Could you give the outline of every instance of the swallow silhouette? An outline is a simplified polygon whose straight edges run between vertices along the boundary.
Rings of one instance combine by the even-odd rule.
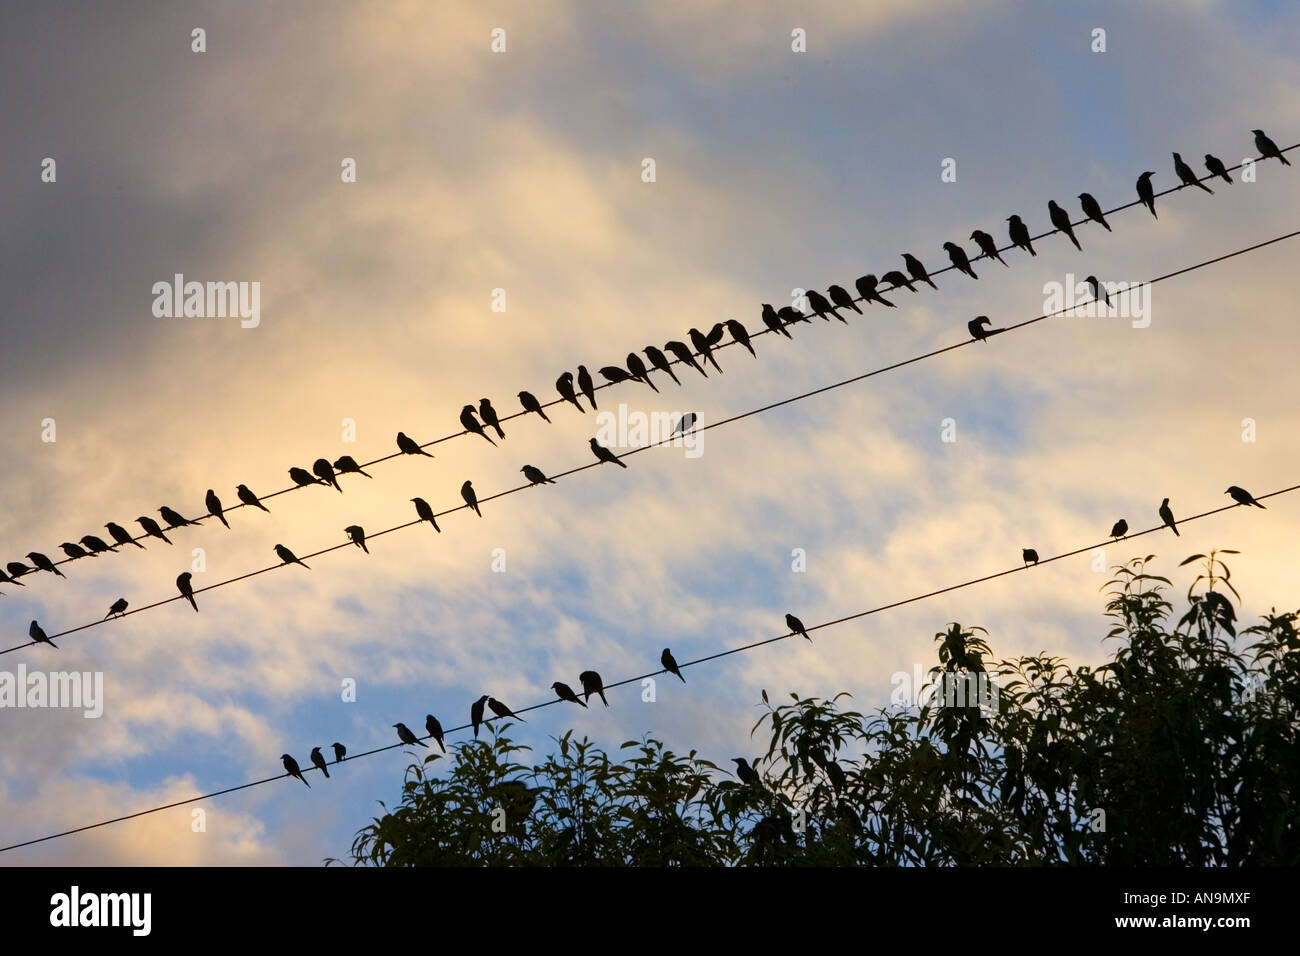
[[[1169,498],[1164,498],[1158,512],[1164,524],[1171,528],[1174,532],[1176,536],[1180,536],[1171,510],[1169,506]]]
[[[409,499],[414,503],[418,517],[422,520],[430,522],[438,533],[440,533],[440,529],[436,521],[435,515],[430,505],[422,498],[417,497]]]
[[[607,708],[609,706],[604,694],[602,679],[598,673],[593,670],[583,671],[579,676],[580,680],[584,689],[584,698],[588,701],[593,693],[597,693]]]
[[[323,482],[304,469],[295,466],[289,469],[288,473],[297,486],[302,487],[306,487],[315,484],[325,484]]]
[[[721,369],[712,353],[712,349],[708,337],[696,328],[691,328],[688,333],[692,345],[705,363],[710,363],[721,373]]]
[[[247,505],[261,509],[265,512],[269,513],[269,509],[264,506],[253,492],[244,484],[237,485],[237,495],[241,502]]]
[[[399,739],[403,744],[423,747],[428,749],[428,745],[419,740],[416,736],[404,723],[399,722],[392,725],[397,731]]]
[[[1121,539],[1127,536],[1128,529],[1128,525],[1126,520],[1122,518],[1113,525],[1109,536],[1115,539]]]
[[[666,671],[677,676],[685,683],[685,678],[681,673],[678,665],[669,648],[664,648],[660,660],[662,665]]]
[[[801,635],[810,642],[813,641],[807,632],[805,627],[799,618],[795,617],[793,614],[787,613],[785,617],[785,623],[792,633],[796,633]]]
[[[782,335],[788,339],[793,338],[785,327],[783,322],[773,307],[768,303],[763,303],[761,310],[761,319],[768,330]]]
[[[723,322],[717,322],[710,330],[706,338],[710,346],[718,346],[722,341],[725,334],[725,327]]]
[[[310,758],[314,766],[321,770],[325,777],[329,777],[326,761],[322,754],[319,746],[312,748],[310,754]]]
[[[334,468],[340,473],[347,473],[360,474],[368,478],[374,477],[365,472],[352,456],[348,455],[343,455],[334,462]]]
[[[648,345],[643,349],[644,353],[648,356],[653,366],[669,375],[676,384],[680,386],[681,384],[672,369],[671,364],[664,353],[659,349],[652,345]]]
[[[829,299],[815,290],[808,290],[807,295],[813,314],[821,316],[824,320],[829,321],[829,316],[833,316],[847,325],[847,321],[839,313]]]
[[[354,544],[368,554],[368,549],[366,542],[364,529],[358,525],[351,525],[343,529]]]
[[[462,497],[468,506],[480,517],[482,517],[478,504],[476,495],[470,480],[466,480],[460,488]]]
[[[753,786],[759,784],[760,780],[758,773],[750,766],[745,758],[731,758],[737,764],[736,775],[742,783]]]
[[[1245,489],[1238,486],[1230,486],[1226,489],[1225,494],[1229,494],[1238,504],[1250,506],[1251,505],[1266,510],[1264,506],[1259,502]]]
[[[272,548],[284,564],[289,564],[296,563],[302,566],[306,569],[310,570],[309,566],[305,565],[289,548],[281,544],[277,544]]]
[[[531,393],[527,391],[520,391],[517,396],[525,412],[533,412],[537,414],[549,423],[550,421],[540,403],[538,399]]]
[[[163,506],[158,509],[161,516],[168,524],[168,530],[175,528],[185,526],[197,525],[202,519],[197,519],[193,521],[185,518],[174,510],[166,506]]]
[[[79,541],[95,554],[110,552],[116,552],[116,547],[111,547],[99,537],[92,535],[85,535]]]
[[[422,455],[433,458],[433,456],[422,448],[418,442],[408,436],[403,432],[399,432],[396,437],[396,442],[400,452],[406,455]],[[462,412],[462,423],[464,420]],[[472,406],[466,406],[468,409]]]
[[[697,413],[692,412],[688,412],[683,414],[674,427],[670,435],[672,437],[680,433],[684,435],[689,430],[694,427],[698,419]]]
[[[172,544],[166,536],[158,523],[150,517],[146,516],[142,516],[135,519],[144,529],[148,535],[158,537],[170,545]]]
[[[703,376],[707,378],[707,373],[701,365],[697,362],[691,349],[683,343],[673,339],[665,344],[665,349],[673,354],[679,361],[692,367]]]
[[[1085,192],[1078,195],[1083,211],[1088,219],[1096,222],[1102,225],[1108,232],[1112,231],[1104,217],[1104,215],[1099,203],[1091,194]]]
[[[876,301],[888,307],[896,308],[895,304],[884,298],[877,290],[878,280],[874,274],[867,274],[858,278],[855,282],[856,289],[864,301],[870,302]]]
[[[838,285],[832,285],[828,287],[828,294],[831,300],[837,307],[842,308],[852,309],[855,313],[862,314],[862,312],[846,289]]]
[[[1254,134],[1256,147],[1263,158],[1277,158],[1285,165],[1291,165],[1284,155],[1275,144],[1261,129],[1251,130]]]
[[[427,714],[426,717],[426,734],[437,742],[441,751],[446,754],[444,740],[444,732],[442,726],[433,714]]]
[[[1184,186],[1195,186],[1213,195],[1213,190],[1200,181],[1196,174],[1188,164],[1183,161],[1179,153],[1172,152],[1176,174]]]
[[[175,581],[179,592],[192,606],[195,611],[198,611],[192,583],[192,573],[187,571],[180,574]]]
[[[787,326],[799,322],[811,323],[811,319],[789,305],[777,310],[777,314],[784,322]]]
[[[129,605],[125,598],[119,598],[110,606],[109,610],[104,619],[106,620],[111,617],[123,615]]]
[[[1204,157],[1204,161],[1207,169],[1211,175],[1222,179],[1229,184],[1233,182],[1223,162],[1215,156],[1207,153]]]
[[[1019,215],[1013,215],[1008,218],[1010,239],[1015,246],[1029,252],[1033,256],[1037,256],[1033,248],[1029,231]]]
[[[600,445],[594,437],[589,442],[592,451],[600,462],[607,462],[616,464],[624,468],[628,467],[623,461],[605,446]]]
[[[899,270],[892,270],[885,273],[881,276],[881,281],[889,283],[892,288],[905,287],[910,292],[915,293],[916,289],[912,281]],[[875,286],[874,277],[869,276],[866,278],[873,278],[872,285]]]
[[[471,718],[474,738],[477,738],[479,727],[482,724],[484,715],[484,706],[489,699],[488,695],[484,694],[471,705]]]
[[[25,586],[17,579],[33,570],[21,562],[10,562],[6,565],[6,569],[9,573],[12,579],[12,583]]]
[[[985,257],[996,260],[1005,266],[1007,265],[1000,255],[997,248],[996,242],[992,236],[986,232],[977,229],[972,232],[970,238],[975,241],[981,252]]]
[[[731,334],[734,341],[742,345],[753,357],[757,358],[756,353],[752,346],[748,332],[744,325],[735,319],[728,319],[725,324],[727,329]]]
[[[590,373],[584,365],[578,365],[578,371],[577,382],[580,389],[591,405],[594,411],[597,407],[594,392],[594,382]]]
[[[903,256],[909,275],[918,282],[924,281],[937,291],[937,287],[933,282],[924,266],[916,257],[905,253]]]
[[[497,717],[504,718],[509,717],[526,722],[523,718],[512,712],[509,707],[502,702],[491,697],[487,697],[487,706]]]
[[[1136,186],[1140,201],[1147,207],[1153,216],[1158,219],[1154,203],[1154,189],[1150,178],[1156,174],[1151,171],[1146,171],[1138,178]]]
[[[332,745],[335,757],[335,763],[341,762],[346,756],[346,747],[340,743],[334,742]]]
[[[633,378],[649,386],[658,394],[658,389],[651,380],[649,376],[649,370],[642,359],[634,352],[627,354],[626,364]]]
[[[125,528],[114,522],[109,522],[105,526],[113,540],[121,545],[131,544],[144,550],[144,546],[134,539],[134,538]]]
[[[585,410],[577,399],[574,387],[574,375],[570,372],[565,372],[556,380],[556,389],[564,400],[574,404],[577,409],[585,414]]]
[[[586,708],[586,703],[580,698],[577,695],[570,686],[562,682],[557,681],[551,685],[557,696],[561,700],[574,703]]]
[[[533,466],[527,464],[521,468],[521,471],[531,484],[536,485],[547,483],[554,484],[556,483],[547,477],[541,470]]]
[[[282,755],[282,765],[288,774],[298,779],[310,789],[310,784],[306,781],[302,775],[301,770],[295,759],[290,755],[286,753]]]
[[[224,516],[224,511],[222,503],[213,489],[208,489],[205,496],[205,505],[208,509],[210,514],[218,518],[224,526],[230,529],[228,522]]]
[[[987,329],[984,327],[992,323],[988,316],[978,316],[967,323],[968,330],[975,340],[983,341],[992,335],[1005,331],[1005,329]]]
[[[35,643],[46,643],[58,650],[57,647],[41,627],[36,620],[32,620],[29,629],[29,635]]]
[[[320,478],[322,482],[334,487],[337,492],[342,493],[342,489],[338,482],[332,465],[327,459],[322,457],[317,459],[313,464],[312,469],[313,473]]]
[[[599,373],[611,384],[618,384],[625,381],[631,380],[634,376],[627,371],[620,367],[614,366],[606,366],[598,369]]]
[[[496,443],[491,437],[487,435],[484,429],[475,416],[476,412],[474,405],[465,405],[462,409],[459,419],[460,422],[467,432],[477,434],[482,437],[495,447]]]
[[[88,556],[95,557],[97,556],[83,548],[77,544],[70,542],[65,542],[60,545],[61,550],[71,559],[76,559]]]
[[[963,249],[952,241],[943,243],[943,247],[948,253],[950,259],[954,267],[974,279],[979,279],[971,266],[967,255]]]
[[[1035,549],[1030,548],[1022,549],[1022,559],[1026,566],[1038,564],[1039,556]]]
[[[1081,247],[1074,233],[1069,213],[1053,200],[1049,200],[1049,218],[1055,228],[1067,235],[1076,248],[1081,252]]]
[[[1085,277],[1085,281],[1089,286],[1095,299],[1101,300],[1107,308],[1110,306],[1109,296],[1107,291],[1099,282],[1095,276],[1090,275]]]
[[[32,562],[33,566],[39,570],[51,572],[60,577],[65,577],[49,557],[42,553],[36,552],[31,552],[26,555]]]
[[[482,420],[486,426],[491,427],[495,430],[499,438],[504,439],[506,435],[500,425],[499,416],[488,398],[482,398],[480,401],[479,412]]]

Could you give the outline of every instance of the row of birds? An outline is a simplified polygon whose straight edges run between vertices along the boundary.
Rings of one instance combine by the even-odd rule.
[[[856,300],[843,286],[831,285],[825,295],[812,289],[805,293],[813,316],[847,322],[838,310],[849,309],[862,315],[858,302],[896,306],[880,293],[903,287],[916,293],[916,282],[938,289],[923,262],[909,253],[903,253],[907,274],[895,269],[878,278],[870,273],[855,280]],[[687,332],[691,345],[674,339],[663,347],[679,362],[707,377],[707,365],[722,373],[713,351],[730,331],[733,341],[757,357],[747,328],[735,318],[717,323],[706,333],[694,327]],[[146,533],[135,537],[115,522],[105,526],[117,545],[143,546],[140,541],[151,536],[170,543],[164,532],[216,517],[229,529],[220,499],[211,488],[205,498],[208,514],[190,521],[169,507],[159,508],[167,529],[147,515],[136,519]],[[659,392],[650,376],[652,369],[661,371],[681,385],[664,350],[649,345],[643,349],[650,366],[635,351],[626,356],[626,366],[604,366],[597,370],[609,385],[635,380]],[[357,474],[373,478],[348,454],[332,462],[319,457],[310,471],[297,466],[288,470],[295,487],[327,484],[342,494],[339,474]],[[464,405],[458,419],[466,432],[476,434],[495,446],[489,428],[502,440],[506,438],[498,412],[486,396],[475,409],[473,404]],[[593,410],[597,409],[595,378],[584,364],[575,373],[566,371],[555,382],[560,399],[585,413],[578,395],[585,397]],[[768,330],[792,339],[787,326],[812,319],[791,306],[777,309],[764,302],[760,317]],[[12,561],[0,573],[0,583],[16,583],[17,578],[36,569],[61,575],[54,562],[41,552],[29,552],[34,568]],[[77,543],[66,542],[59,546],[70,560],[118,550],[100,537],[88,534]],[[1051,224],[1081,250],[1069,213],[1052,199],[1048,204]],[[1036,257],[1029,230],[1018,214],[1008,217],[1011,244]],[[991,234],[977,229],[970,235],[981,250],[974,260],[985,257],[1006,265]],[[974,279],[978,278],[964,249],[952,242],[943,243],[954,268]],[[1078,196],[1085,217],[1111,231],[1098,201],[1086,191]],[[1291,165],[1277,146],[1262,130],[1253,130],[1259,155]],[[1155,215],[1153,171],[1146,171],[1136,181],[1140,201]],[[1184,186],[1194,186],[1212,193],[1177,153],[1173,153],[1175,172]],[[522,391],[517,394],[524,413],[535,413],[549,423],[544,406],[532,392]],[[413,439],[399,431],[396,443],[401,454],[434,457]],[[985,328],[991,321],[980,315],[966,324],[974,339],[982,340],[1002,330]],[[1207,153],[1204,162],[1211,175],[1232,183],[1223,161]],[[241,483],[236,490],[241,504],[267,510],[255,493]],[[1107,292],[1093,275],[1086,278],[1095,298],[1109,302]]]

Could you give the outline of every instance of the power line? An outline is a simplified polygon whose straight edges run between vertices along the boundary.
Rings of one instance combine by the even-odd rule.
[[[978,340],[972,338],[919,355],[699,427],[695,431],[702,432],[738,421],[896,369],[975,344]],[[1300,229],[1151,279],[1147,284],[1155,284],[1233,258],[1300,235]],[[174,596],[124,612],[115,618],[98,619],[48,636],[52,640],[106,624],[111,620],[144,612],[186,598],[178,593]],[[1094,299],[1048,313],[1005,327],[1002,332],[1014,331],[1053,317],[1057,317],[1099,301]],[[196,595],[288,566],[282,562],[193,590]],[[304,560],[356,546],[349,540],[300,556]],[[366,536],[367,541],[424,523],[423,519],[416,519]],[[650,449],[672,444],[676,438],[670,437],[628,451],[615,457],[622,459]],[[478,499],[479,505],[533,488],[529,483]],[[551,475],[552,480],[569,476],[600,466],[604,462],[596,461]],[[39,643],[35,640],[0,650],[0,655],[11,653]],[[469,508],[466,504],[435,513],[434,519]]]
[[[805,628],[809,632],[821,630],[987,582],[1082,554],[1116,542],[1109,539],[1045,558],[1032,565],[1017,566],[883,605],[861,611]],[[286,773],[253,781],[106,820],[78,827],[0,848],[0,852],[10,851],[240,791],[291,777]],[[790,632],[781,635],[752,642],[679,664],[679,670],[709,662],[802,635]],[[1236,502],[1177,520],[1183,525],[1236,508],[1245,506]],[[603,685],[606,691],[669,673],[662,668],[642,675]],[[357,760],[406,746],[399,742],[345,757],[342,762]],[[1265,494],[1256,496],[1256,500],[1265,500],[1300,490],[1300,483]],[[565,702],[557,698],[519,709],[516,714],[527,713]],[[1166,526],[1162,523],[1141,531],[1130,533],[1122,539],[1126,541],[1161,531]],[[444,736],[473,728],[471,723],[444,730]],[[503,718],[488,716],[481,723],[488,724]],[[315,767],[301,767],[303,773],[310,772]],[[431,735],[425,735],[417,740],[429,740]]]
[[[467,428],[418,445],[422,450],[470,434]],[[358,468],[363,469],[404,456],[404,452],[399,451],[359,464]],[[309,486],[296,484],[258,497],[265,501]],[[1143,204],[1140,199],[1103,211],[1103,218]],[[1152,198],[1159,198],[1189,187],[1181,184],[1154,194]],[[499,418],[502,423],[526,416],[532,412],[522,410]],[[541,404],[542,410],[566,404],[567,399],[559,398]],[[1052,229],[1029,238],[1031,243],[1058,233],[1059,229]],[[769,334],[772,330],[764,326],[761,330],[746,331],[750,339]],[[955,265],[948,265],[928,273],[931,277],[955,270]],[[241,502],[222,509],[226,514],[248,506]],[[622,383],[607,382],[594,386],[593,391],[599,391]],[[717,350],[740,343],[733,339],[711,347]],[[900,289],[900,285],[887,285],[877,289],[882,293]],[[1076,222],[1071,221],[1071,227],[1085,225],[1094,221],[1086,217]],[[79,558],[68,557],[52,562],[54,566],[66,564]],[[996,249],[998,254],[1018,248],[1013,243]],[[672,358],[667,361],[668,366],[686,365],[681,359]],[[982,252],[968,260],[972,263],[990,257]],[[1236,171],[1244,167],[1245,161],[1224,170],[1228,172]],[[1202,182],[1214,180],[1217,174],[1210,174],[1196,180]],[[131,538],[135,542],[148,540],[148,533]],[[215,516],[210,512],[192,520],[199,521]],[[1285,153],[1300,147],[1298,143],[1279,151]],[[863,296],[850,299],[855,303],[868,301]],[[1262,163],[1267,157],[1259,157],[1253,162]],[[703,354],[692,352],[693,357]],[[647,376],[658,370],[651,369]]]

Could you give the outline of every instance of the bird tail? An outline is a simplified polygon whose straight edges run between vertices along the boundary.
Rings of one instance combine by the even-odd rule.
[[[309,783],[304,778],[299,775],[299,778],[304,784],[306,786],[310,789],[311,788]]]
[[[609,706],[602,689],[599,693],[603,703],[607,707]]]
[[[626,469],[628,467],[622,460],[617,457],[615,457],[613,462]]]
[[[368,548],[364,542],[361,542],[361,546],[364,552],[368,554],[369,554],[368,549]]]
[[[325,777],[327,778],[331,777],[326,767],[323,764],[320,768]]]
[[[545,421],[550,422],[549,418],[546,416],[544,410],[538,408],[538,412]]]
[[[684,683],[686,682],[684,676],[678,671],[676,676],[678,676],[682,681]]]
[[[229,530],[230,526],[226,520],[223,515],[218,515],[219,519],[225,527]]]
[[[1278,155],[1279,160],[1285,165],[1289,166],[1292,165],[1280,151]]]
[[[192,595],[188,595],[187,598],[196,612],[198,611],[196,601]]]
[[[65,577],[67,576],[63,575],[61,571],[60,572],[56,566],[53,570],[56,575],[61,577]]]

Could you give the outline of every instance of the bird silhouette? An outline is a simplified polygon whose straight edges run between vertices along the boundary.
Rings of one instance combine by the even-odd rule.
[[[584,689],[584,694],[585,700],[589,701],[591,695],[595,693],[599,695],[603,703],[608,707],[608,702],[604,695],[603,684],[602,680],[599,674],[593,670],[588,670],[581,673],[579,676],[580,681]]]
[[[750,766],[745,758],[731,758],[737,765],[736,774],[742,783],[753,786],[760,784],[760,779],[758,773]]]
[[[1053,201],[1049,199],[1049,217],[1054,227],[1068,236],[1077,249],[1081,252],[1081,247],[1074,233],[1069,213]]]
[[[119,598],[110,606],[109,610],[104,619],[106,620],[111,617],[123,615],[129,605],[125,598]]]
[[[1180,536],[1176,526],[1175,520],[1169,505],[1169,498],[1164,498],[1158,512],[1164,524],[1174,531],[1176,536]]]
[[[606,366],[598,369],[599,373],[611,384],[617,384],[631,379],[635,377],[621,367],[613,366]]]
[[[12,582],[21,586],[25,586],[18,580],[21,576],[31,572],[33,570],[21,562],[10,562],[6,565],[6,569],[12,578]]]
[[[280,544],[274,544],[273,549],[277,555],[285,565],[296,563],[302,566],[306,569],[310,570],[309,566],[305,565],[289,548]]]
[[[748,332],[744,325],[735,319],[728,319],[726,322],[726,327],[731,334],[734,341],[742,345],[753,357],[757,358],[756,353],[752,346]]]
[[[594,392],[594,384],[593,379],[590,373],[584,365],[578,365],[578,371],[577,382],[579,387],[593,409],[597,408]]]
[[[282,763],[284,768],[289,775],[298,779],[310,789],[310,784],[306,781],[302,775],[301,770],[295,759],[290,755],[286,753],[282,755]]]
[[[397,730],[399,739],[403,744],[423,747],[428,749],[428,745],[419,740],[415,735],[404,723],[399,722],[392,725]]]
[[[1115,539],[1120,539],[1125,538],[1129,529],[1126,519],[1121,518],[1113,526],[1109,535]]]
[[[168,530],[175,528],[185,526],[197,525],[202,519],[197,519],[193,521],[187,519],[171,508],[166,506],[163,506],[158,509],[161,516],[168,524]]]
[[[705,363],[710,363],[721,373],[721,369],[712,353],[712,349],[707,336],[695,328],[691,328],[688,333],[692,345]]]
[[[1037,256],[1033,248],[1029,230],[1018,215],[1008,217],[1010,239],[1015,246],[1029,252],[1033,256]]]
[[[310,758],[312,762],[324,775],[327,779],[329,776],[326,761],[322,754],[319,746],[312,748],[310,754]]]
[[[498,438],[505,439],[505,434],[500,424],[499,416],[488,398],[481,398],[479,409],[480,416],[485,425],[492,428],[496,431]]]
[[[408,436],[403,432],[398,432],[396,438],[396,443],[401,453],[407,455],[421,455],[429,457],[435,457],[422,448],[418,442]],[[462,422],[464,422],[464,414],[462,411]],[[472,412],[472,406],[465,406],[470,408]]]
[[[674,340],[665,343],[665,349],[673,354],[677,360],[692,367],[703,376],[707,378],[707,373],[702,366],[698,364],[691,349],[680,341]]]
[[[816,290],[809,290],[806,294],[814,315],[820,315],[824,320],[829,321],[829,316],[833,316],[847,325],[847,321],[842,317],[829,299]]]
[[[32,562],[33,566],[39,570],[51,572],[60,577],[65,577],[49,557],[42,553],[36,552],[30,552],[26,555]]]
[[[712,327],[706,337],[710,346],[718,346],[722,341],[725,334],[725,327],[723,322],[717,322]]]
[[[0,570],[0,583],[11,583],[26,587],[22,582],[13,580],[2,570]]]
[[[217,517],[227,529],[231,529],[224,515],[224,511],[222,503],[213,489],[208,489],[205,496],[205,505],[208,509],[210,514]]]
[[[918,282],[923,281],[929,284],[933,288],[937,290],[937,286],[933,282],[923,264],[914,256],[905,253],[901,255],[904,259],[909,275]]]
[[[652,345],[648,345],[643,350],[650,360],[653,366],[669,375],[676,384],[680,386],[680,382],[671,368],[671,364],[661,350]]]
[[[1266,510],[1264,506],[1259,502],[1245,489],[1238,486],[1230,486],[1226,489],[1225,494],[1229,494],[1238,504],[1250,506],[1251,505]]]
[[[181,595],[192,605],[193,609],[197,612],[198,610],[194,594],[194,589],[192,583],[192,573],[187,571],[182,573],[177,577],[176,582],[177,587]]]
[[[316,484],[325,484],[315,477],[309,472],[304,469],[297,467],[291,467],[288,472],[291,478],[298,487],[305,487]]]
[[[110,522],[105,526],[113,540],[121,545],[130,544],[144,550],[144,546],[134,539],[134,538],[125,528],[114,522]]]
[[[909,292],[916,293],[916,289],[912,281],[899,270],[892,270],[885,273],[881,276],[881,281],[889,283],[892,288],[905,287]],[[873,280],[872,285],[876,285],[872,276]]]
[[[29,629],[29,635],[35,643],[46,643],[58,650],[57,646],[40,626],[36,620],[32,620]]]
[[[325,458],[318,458],[313,464],[312,468],[313,474],[319,477],[323,483],[327,484],[335,488],[337,492],[342,493],[342,489],[337,480],[332,464]]]
[[[433,714],[427,714],[426,717],[426,734],[437,742],[441,751],[446,754],[444,740],[444,732],[442,726]]]
[[[574,703],[586,708],[586,703],[580,698],[577,695],[570,686],[562,682],[556,681],[551,685],[557,696],[561,700]]]
[[[698,419],[697,413],[691,412],[687,412],[682,415],[670,433],[670,437],[680,434],[684,434],[694,427]]]
[[[495,447],[496,443],[491,437],[487,435],[484,429],[475,416],[476,412],[474,405],[465,405],[460,413],[459,420],[462,425],[467,431],[478,435],[482,437]]]
[[[360,474],[368,478],[374,477],[365,472],[352,456],[345,455],[338,458],[334,463],[334,468],[340,473],[347,473]]]
[[[777,310],[777,315],[784,321],[787,326],[798,322],[811,323],[811,319],[795,309],[791,306],[787,306]]]
[[[875,301],[892,308],[897,308],[894,304],[883,297],[877,290],[878,280],[874,274],[867,274],[858,278],[855,282],[856,289],[864,301],[870,302]]]
[[[471,718],[474,738],[477,738],[479,727],[483,721],[484,711],[484,706],[489,699],[488,695],[484,694],[471,705]]]
[[[237,485],[237,495],[244,504],[261,509],[265,512],[269,513],[269,509],[264,506],[253,492],[244,484]]]
[[[1083,211],[1089,220],[1094,221],[1102,225],[1108,232],[1112,231],[1105,219],[1103,212],[1097,200],[1090,194],[1085,192],[1078,195]]]
[[[538,399],[531,393],[527,391],[520,391],[517,396],[525,412],[533,412],[537,414],[549,423],[551,423],[540,403]]]
[[[1172,152],[1176,174],[1184,186],[1195,186],[1213,195],[1213,190],[1200,181],[1196,174],[1188,164],[1183,161],[1179,153]]]
[[[76,559],[88,556],[93,557],[97,556],[83,548],[77,544],[70,542],[65,542],[60,545],[61,550],[71,559]]]
[[[788,612],[785,617],[785,623],[792,633],[801,635],[810,642],[813,642],[801,620]]]
[[[1207,153],[1204,157],[1204,161],[1207,168],[1211,175],[1221,178],[1226,182],[1231,185],[1233,181],[1228,173],[1224,163],[1216,157]]]
[[[992,335],[1005,331],[1005,329],[987,329],[984,327],[992,323],[988,316],[979,316],[967,322],[968,330],[975,340],[983,341]]]
[[[842,308],[852,309],[855,313],[862,314],[862,312],[846,289],[838,285],[831,285],[828,289],[828,294],[831,300],[837,307]]]
[[[952,241],[943,243],[943,247],[948,253],[950,259],[954,267],[973,278],[974,279],[979,279],[971,266],[967,255],[963,249]]]
[[[1263,158],[1277,158],[1285,165],[1291,165],[1284,155],[1275,144],[1261,129],[1251,130],[1254,134],[1256,147]]]
[[[462,497],[468,506],[480,517],[482,517],[478,504],[476,495],[470,480],[466,480],[462,485],[460,490]]]
[[[1154,203],[1154,189],[1150,178],[1156,174],[1151,171],[1146,171],[1139,176],[1136,186],[1140,201],[1147,207],[1153,216],[1158,219]]]
[[[414,503],[418,517],[422,520],[430,522],[439,534],[440,530],[433,511],[431,507],[423,498],[417,497],[409,499]]]
[[[970,238],[975,241],[981,252],[985,257],[996,260],[1005,266],[1007,265],[1000,255],[997,248],[996,242],[990,234],[981,230],[977,229],[972,232]]]
[[[597,440],[593,437],[588,441],[592,451],[600,462],[607,462],[616,464],[624,468],[628,467],[622,460],[606,447],[599,444]]]
[[[546,483],[555,484],[555,482],[547,477],[541,470],[533,466],[525,464],[520,470],[532,485],[537,485]]]
[[[585,414],[585,410],[577,399],[574,387],[574,375],[570,372],[565,372],[556,380],[556,389],[564,400],[574,404],[577,409]]]
[[[1022,559],[1025,566],[1036,565],[1039,560],[1039,556],[1035,549],[1025,547],[1022,551]]]
[[[358,525],[351,525],[343,529],[354,544],[368,554],[368,549],[366,542],[364,529]]]
[[[661,657],[661,664],[667,672],[671,673],[677,676],[685,683],[685,678],[681,673],[678,665],[669,648],[664,648]]]
[[[92,535],[85,535],[79,541],[91,551],[96,554],[108,552],[116,552],[116,547],[111,547],[99,537]]]
[[[497,717],[502,718],[511,717],[523,721],[524,719],[511,711],[509,707],[502,702],[492,697],[488,697],[487,702],[487,706]]]
[[[335,757],[335,763],[341,762],[346,756],[347,752],[345,746],[335,741],[332,745]]]
[[[651,380],[649,376],[649,370],[638,354],[632,352],[627,355],[626,360],[627,366],[633,378],[649,386],[654,391],[658,394],[658,389]]]

